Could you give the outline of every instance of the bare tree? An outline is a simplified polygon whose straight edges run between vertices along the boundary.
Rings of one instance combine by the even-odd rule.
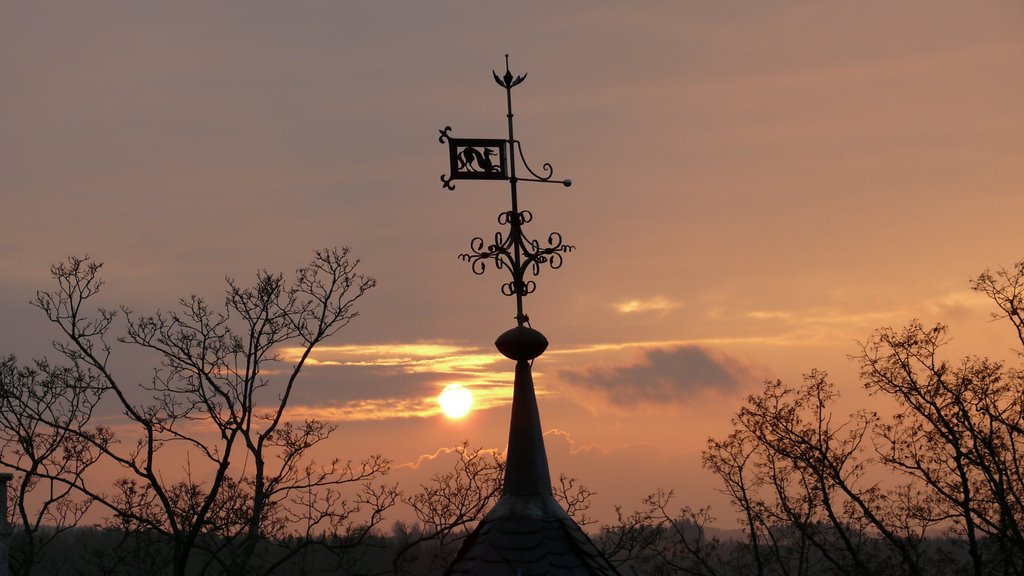
[[[603,526],[596,542],[602,553],[620,570],[629,569],[632,574],[642,573],[656,575],[681,574],[697,576],[713,576],[728,570],[720,538],[708,532],[710,525],[714,520],[708,507],[696,509],[684,505],[677,509],[671,505],[675,495],[672,490],[657,490],[644,498],[640,509],[625,515],[621,506],[616,506],[617,518],[615,523]]]
[[[953,363],[938,358],[940,350],[947,341],[945,325],[926,328],[916,321],[903,330],[881,329],[865,344],[860,358],[863,380],[868,389],[894,398],[904,410],[892,421],[878,427],[879,455],[886,464],[912,478],[931,495],[928,514],[938,520],[953,520],[956,534],[966,539],[972,574],[985,574],[993,564],[1001,565],[1003,574],[1021,574],[1024,569],[1024,537],[1021,530],[1024,519],[1024,480],[1021,475],[1021,451],[1024,447],[1024,416],[1020,407],[1024,398],[1024,380],[1020,372],[985,358],[969,357]]]
[[[719,476],[735,508],[740,512],[752,558],[748,571],[755,574],[872,573],[918,574],[933,573],[1024,575],[1024,461],[1024,371],[984,357],[971,356],[951,361],[941,357],[949,332],[943,324],[927,327],[915,320],[902,329],[880,328],[863,344],[857,357],[863,385],[872,393],[894,400],[900,409],[890,418],[863,409],[841,419],[831,412],[837,393],[823,372],[812,371],[798,388],[768,381],[761,392],[750,396],[733,421],[735,430],[723,440],[711,439],[704,454],[705,466]],[[985,272],[972,282],[973,289],[988,296],[998,308],[995,319],[1009,319],[1024,350],[1024,261],[1011,268]],[[940,530],[952,539],[931,538]]]
[[[119,313],[105,308],[87,310],[103,285],[99,263],[75,256],[50,268],[57,288],[37,293],[34,303],[64,335],[54,346],[71,364],[87,371],[88,377],[73,383],[113,403],[135,430],[134,438],[88,421],[69,422],[47,412],[30,415],[37,425],[71,439],[85,452],[119,467],[126,476],[112,491],[67,470],[36,469],[35,477],[70,488],[107,509],[122,525],[162,535],[171,544],[171,574],[182,576],[192,563],[214,564],[227,575],[274,570],[274,565],[255,565],[254,553],[267,537],[279,536],[305,520],[304,535],[322,527],[324,534],[347,523],[358,507],[341,499],[339,491],[346,485],[362,485],[388,471],[389,461],[377,454],[357,462],[316,462],[308,458],[311,449],[328,439],[335,427],[317,420],[290,422],[285,413],[312,350],[358,316],[353,306],[376,282],[357,272],[358,263],[346,248],[317,251],[313,259],[288,282],[283,275],[260,271],[253,286],[242,286],[229,278],[224,308],[219,310],[197,296],[181,299],[176,310],[141,316],[124,307],[125,333],[116,341],[156,353],[160,360],[151,381],[140,386],[149,398],[139,402],[139,388],[120,379],[110,361],[114,351],[112,328]],[[172,449],[188,455],[187,467],[179,460],[162,463],[159,456]],[[287,359],[280,355],[285,346],[292,348]],[[380,510],[370,510],[366,515],[377,519]],[[306,503],[307,516],[294,503]],[[385,497],[372,505],[388,505]]]
[[[772,535],[764,511],[766,506],[757,496],[765,487],[766,480],[764,475],[758,473],[757,466],[758,445],[747,430],[741,428],[735,430],[722,440],[710,438],[707,447],[703,453],[703,463],[705,468],[715,474],[722,481],[724,494],[728,495],[733,506],[741,512],[754,574],[761,576],[765,574],[765,561],[762,550],[765,535]]]
[[[393,536],[396,540],[391,572],[396,575],[434,573],[449,565],[463,541],[496,503],[502,492],[505,468],[504,456],[498,451],[471,447],[467,441],[452,450],[456,458],[450,470],[434,475],[416,491],[402,496],[401,501],[410,508],[416,518],[416,522],[400,522],[395,524]],[[588,514],[594,492],[573,477],[563,473],[552,490],[554,496],[574,521],[583,527],[595,522]]]
[[[868,390],[895,399],[902,409],[891,422],[881,423],[876,432],[879,456],[885,464],[909,477],[924,495],[915,497],[909,506],[920,520],[952,522],[954,535],[965,540],[972,573],[1024,574],[1024,478],[1021,471],[1024,446],[1024,370],[985,357],[969,356],[955,360],[943,359],[942,352],[949,339],[947,327],[941,324],[928,327],[915,320],[902,329],[880,328],[863,345],[858,359],[863,383]],[[1024,260],[1007,269],[987,270],[972,281],[972,290],[987,295],[999,311],[992,314],[995,320],[1009,320],[1022,347],[1016,353],[1024,358]]]
[[[417,524],[399,523],[394,527],[398,545],[393,561],[393,574],[422,573],[442,569],[450,562],[461,543],[495,502],[501,493],[504,473],[504,461],[496,451],[470,448],[468,440],[454,450],[457,457],[452,470],[435,475],[417,491],[402,497],[402,501],[411,508],[417,520]]]
[[[659,538],[658,532],[651,527],[649,519],[643,511],[634,511],[627,514],[621,505],[616,505],[616,520],[614,524],[603,525],[600,535],[596,543],[604,556],[618,568],[626,566],[634,567],[646,563],[648,558],[648,552],[655,544]]]
[[[15,357],[9,356],[0,360],[0,463],[18,472],[10,496],[13,505],[8,508],[16,515],[14,524],[21,528],[21,545],[12,551],[14,573],[27,576],[48,545],[64,531],[77,525],[91,504],[91,500],[76,498],[68,484],[54,481],[53,477],[71,478],[80,482],[86,471],[99,457],[89,442],[67,431],[87,424],[99,398],[98,391],[89,385],[94,376],[77,363],[67,367],[52,366],[44,360],[37,360],[30,366],[19,366]],[[47,426],[44,421],[53,421],[57,426]]]
[[[558,485],[553,485],[553,495],[570,517],[581,527],[586,527],[597,522],[588,513],[592,503],[592,498],[597,494],[577,479],[564,473],[560,473]]]
[[[866,574],[888,569],[887,551],[902,573],[922,574],[916,536],[907,520],[889,516],[888,494],[880,485],[865,478],[871,455],[866,446],[878,416],[861,410],[840,421],[830,410],[837,394],[824,372],[814,371],[805,376],[803,387],[789,387],[779,382],[767,382],[760,394],[751,395],[735,419],[737,430],[724,441],[710,440],[704,459],[724,480],[727,492],[745,520],[757,574],[765,573],[768,560],[783,573],[808,574],[821,570],[820,563],[826,564],[829,570],[847,574]],[[768,559],[762,553],[772,551]]]

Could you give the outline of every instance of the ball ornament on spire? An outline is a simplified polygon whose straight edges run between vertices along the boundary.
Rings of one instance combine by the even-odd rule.
[[[518,361],[529,361],[538,357],[547,349],[548,341],[542,333],[530,327],[524,326],[516,326],[500,335],[495,342],[497,349],[507,358]]]

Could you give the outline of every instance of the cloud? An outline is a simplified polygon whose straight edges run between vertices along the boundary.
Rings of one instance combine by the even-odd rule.
[[[394,469],[406,468],[415,470],[449,458],[449,454],[459,457],[468,450],[472,452],[478,452],[481,454],[488,454],[492,458],[496,460],[503,460],[505,456],[504,451],[498,448],[473,447],[466,444],[452,446],[446,446],[439,448],[433,452],[419,455],[415,461],[401,463],[394,466]]]
[[[845,343],[862,338],[880,326],[899,325],[912,318],[919,317],[944,322],[986,317],[991,305],[985,296],[966,290],[957,290],[923,299],[909,305],[879,308],[860,306],[822,306],[799,309],[765,309],[748,311],[742,314],[759,326],[771,328],[776,336],[776,341],[804,347],[816,343]]]
[[[385,399],[370,399],[350,401],[332,406],[319,406],[302,405],[290,406],[287,412],[289,419],[314,419],[331,422],[374,421],[416,417],[427,417],[436,415],[440,413],[439,407],[428,398],[389,398]]]
[[[437,398],[444,386],[454,384],[461,385],[472,393],[474,411],[491,409],[509,404],[512,398],[512,387],[505,383],[494,384],[477,380],[442,380],[427,382],[420,390],[394,391],[386,397],[351,399],[324,404],[298,403],[288,408],[288,416],[292,419],[312,418],[332,422],[355,421],[371,421],[407,418],[424,418],[442,414]],[[410,376],[397,374],[392,380],[400,381]],[[543,390],[538,390],[538,397],[544,394]]]
[[[651,312],[655,312],[664,313],[680,306],[680,303],[665,298],[660,296],[646,299],[633,299],[618,303],[614,305],[615,309],[620,313],[625,314]]]
[[[502,359],[496,352],[484,352],[476,347],[459,346],[443,343],[418,343],[377,344],[337,346],[319,346],[306,362],[311,365],[362,366],[397,367],[408,373],[456,373],[462,374],[478,372]],[[303,349],[290,347],[281,349],[282,356],[286,361],[295,362],[300,356]]]
[[[719,392],[730,393],[739,390],[744,383],[757,380],[744,363],[728,355],[697,346],[679,346],[668,349],[658,349],[645,351],[636,362],[626,365],[598,367],[581,370],[564,369],[557,373],[559,380],[570,388],[584,394],[598,394],[612,406],[633,407],[643,404],[670,404],[679,403],[708,392]]]
[[[553,428],[548,430],[543,434],[546,443],[552,443],[557,440],[563,443],[567,446],[567,453],[572,455],[589,453],[594,452],[600,454],[607,454],[610,450],[602,446],[595,444],[580,445],[574,438],[570,432],[562,429]]]
[[[972,291],[958,291],[935,297],[925,302],[923,308],[930,314],[944,320],[968,318],[972,317],[979,318],[987,318],[989,313],[995,311],[995,307],[990,299],[985,295]]]
[[[791,319],[794,313],[782,311],[752,311],[747,313],[747,317],[760,320],[777,319]]]
[[[545,352],[545,357],[571,356],[625,352],[638,350],[642,352],[660,349],[672,349],[680,347],[699,347],[755,344],[774,345],[790,345],[799,342],[785,336],[773,335],[769,336],[751,336],[717,337],[694,339],[651,340],[641,341],[608,342],[578,345],[554,349]]]
[[[331,422],[377,421],[437,417],[440,413],[436,397],[445,386],[457,383],[472,391],[475,410],[481,411],[509,405],[512,398],[512,374],[508,361],[496,353],[477,347],[441,341],[416,342],[318,347],[306,364],[308,385],[295,390],[289,418],[314,418]],[[770,337],[715,338],[699,340],[665,340],[584,344],[548,351],[542,364],[534,368],[537,396],[565,396],[568,400],[593,408],[680,403],[706,391],[733,392],[744,382],[759,381],[742,362],[713,348],[740,344],[785,345],[808,342],[806,337],[792,338],[777,335]],[[280,352],[284,364],[295,361],[300,351],[284,347]],[[321,401],[326,393],[331,400]]]
[[[495,351],[486,351],[482,348],[441,342],[418,342],[332,346],[319,346],[307,360],[306,371],[310,385],[296,389],[288,414],[290,418],[314,418],[331,422],[374,421],[434,417],[441,413],[437,398],[443,387],[458,383],[472,392],[474,410],[485,410],[510,404],[512,395],[511,374],[507,361]],[[282,348],[278,351],[284,364],[297,361],[302,349]],[[329,394],[330,401],[322,402],[325,393]],[[538,396],[546,392],[539,389]]]

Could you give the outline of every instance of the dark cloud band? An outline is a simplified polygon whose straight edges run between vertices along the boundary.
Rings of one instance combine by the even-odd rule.
[[[622,366],[599,367],[582,370],[562,370],[557,373],[559,380],[573,388],[600,393],[611,403],[621,406],[631,406],[644,403],[680,403],[708,391],[735,392],[745,383],[756,380],[748,366],[736,359],[723,353],[696,346],[682,346],[669,349],[648,350],[636,363]]]

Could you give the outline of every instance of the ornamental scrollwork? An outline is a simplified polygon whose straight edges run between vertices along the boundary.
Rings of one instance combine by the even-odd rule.
[[[532,220],[532,213],[525,210],[518,212],[508,211],[498,214],[498,224],[510,226],[507,237],[500,232],[495,233],[493,243],[488,244],[482,237],[474,237],[470,243],[470,252],[460,254],[458,259],[470,263],[473,273],[481,276],[486,270],[488,262],[492,262],[496,269],[508,269],[513,278],[501,286],[501,292],[507,296],[525,296],[535,291],[536,285],[534,281],[526,279],[527,274],[537,277],[544,266],[554,269],[561,268],[563,261],[563,254],[573,251],[575,246],[564,243],[561,233],[553,232],[548,235],[546,244],[528,237],[522,230],[522,226]]]

